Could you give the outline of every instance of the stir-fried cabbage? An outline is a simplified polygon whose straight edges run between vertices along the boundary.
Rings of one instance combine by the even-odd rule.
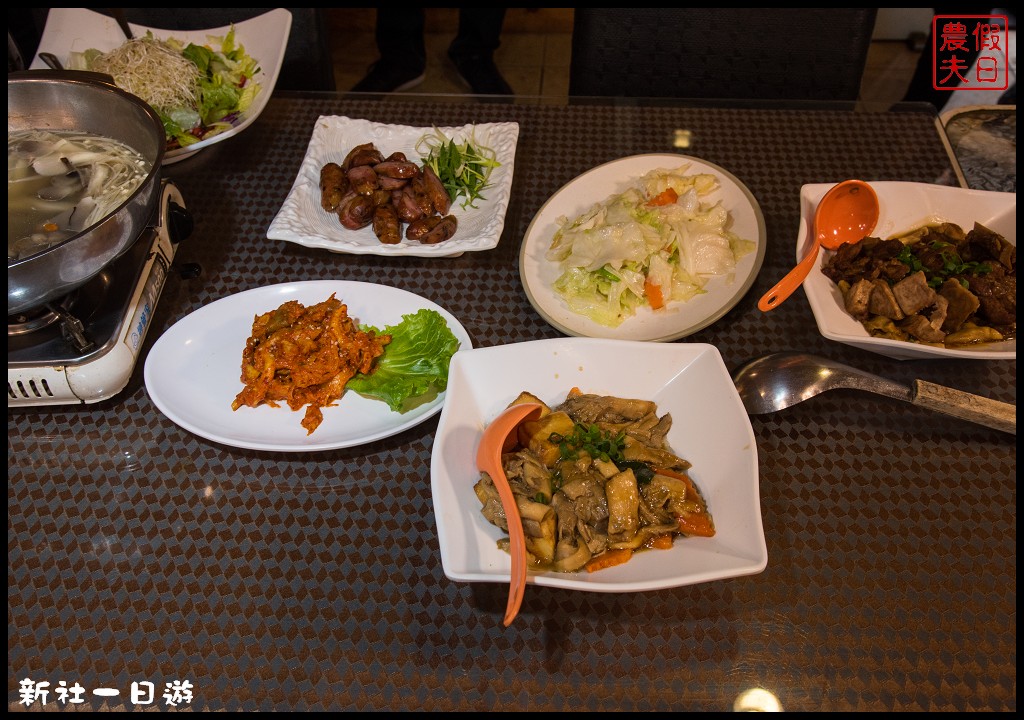
[[[634,315],[642,305],[657,309],[671,302],[684,302],[704,292],[709,278],[733,274],[738,259],[754,249],[754,243],[737,236],[729,230],[730,216],[721,203],[704,200],[718,189],[718,179],[709,174],[685,174],[686,164],[675,170],[654,170],[639,179],[635,186],[596,204],[574,219],[562,218],[545,258],[559,263],[562,271],[553,288],[566,301],[572,311],[612,328]]]

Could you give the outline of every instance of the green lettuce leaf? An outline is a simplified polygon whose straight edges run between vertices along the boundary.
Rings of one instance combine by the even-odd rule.
[[[405,412],[432,399],[447,388],[450,359],[461,345],[441,315],[434,310],[422,309],[413,314],[404,315],[399,324],[381,329],[361,325],[361,330],[373,330],[380,334],[390,334],[392,338],[371,374],[358,374],[348,381],[345,389],[386,402],[394,412]]]

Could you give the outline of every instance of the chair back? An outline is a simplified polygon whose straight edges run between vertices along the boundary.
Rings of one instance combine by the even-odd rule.
[[[594,96],[756,99],[857,100],[876,18],[877,8],[800,9],[688,8],[575,8],[569,92],[570,96]]]

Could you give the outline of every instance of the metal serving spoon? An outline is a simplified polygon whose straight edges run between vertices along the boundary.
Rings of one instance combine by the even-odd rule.
[[[875,191],[868,183],[858,180],[848,180],[831,187],[819,202],[815,211],[811,230],[812,246],[800,262],[758,301],[759,309],[766,312],[775,308],[788,298],[803,282],[812,269],[821,247],[834,251],[846,242],[857,243],[875,229],[879,215],[879,202]]]
[[[518,507],[502,465],[501,454],[511,451],[518,443],[518,428],[522,423],[539,417],[543,407],[536,403],[523,403],[510,406],[489,424],[483,434],[477,451],[477,465],[479,470],[487,473],[495,485],[505,513],[510,538],[511,574],[508,601],[503,625],[509,626],[518,613],[524,595],[526,582],[526,554],[524,533]]]
[[[978,424],[1016,435],[1016,409],[1013,405],[917,379],[911,388],[882,377],[818,356],[794,352],[779,352],[747,362],[733,373],[734,383],[748,414],[764,414],[778,411],[827,391],[840,388],[859,389],[901,400]]]

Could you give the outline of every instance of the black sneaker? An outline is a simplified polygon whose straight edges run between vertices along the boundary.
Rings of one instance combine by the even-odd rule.
[[[484,56],[470,56],[459,58],[451,58],[460,77],[470,88],[474,94],[489,95],[515,95],[514,91],[505,80],[490,57]]]
[[[352,87],[351,92],[384,93],[397,92],[407,90],[417,86],[425,80],[425,69],[401,65],[391,62],[380,60],[372,65],[365,77]]]

